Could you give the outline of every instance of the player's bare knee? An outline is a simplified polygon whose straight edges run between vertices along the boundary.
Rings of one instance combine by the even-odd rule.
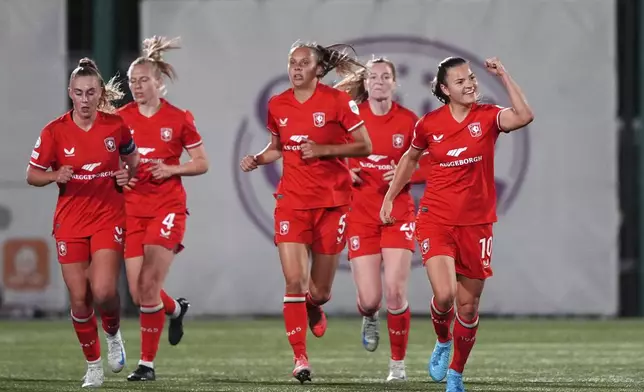
[[[91,314],[92,310],[92,306],[86,299],[84,294],[82,297],[74,297],[70,296],[70,306],[72,314],[80,317],[85,316]]]
[[[436,289],[434,292],[434,302],[436,306],[440,309],[449,309],[453,306],[455,299],[456,295],[450,290],[441,291]]]
[[[155,279],[149,278],[144,278],[143,274],[139,280],[137,289],[138,293],[138,297],[139,303],[147,304],[151,304],[157,299],[160,294],[161,286]]]
[[[463,304],[458,304],[458,314],[460,319],[464,321],[468,321],[472,320],[476,318],[478,314],[478,304],[470,303]]]
[[[405,289],[401,287],[397,286],[387,287],[385,298],[388,309],[397,310],[402,308],[407,303]]]
[[[114,301],[118,294],[117,293],[116,287],[111,287],[107,285],[98,285],[93,287],[92,288],[92,293],[94,301],[98,306],[103,306],[110,303]]]
[[[360,308],[366,313],[370,314],[376,312],[380,309],[381,305],[381,297],[374,295],[359,295],[358,299]]]
[[[309,289],[310,296],[315,302],[319,304],[323,304],[329,301],[331,297],[331,288],[324,286],[311,286]]]

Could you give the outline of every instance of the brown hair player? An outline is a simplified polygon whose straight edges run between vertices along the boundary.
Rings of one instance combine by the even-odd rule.
[[[30,185],[42,187],[54,182],[58,185],[59,193],[54,219],[53,234],[56,240],[59,260],[64,281],[68,289],[74,328],[89,366],[83,380],[82,387],[100,387],[104,379],[96,317],[93,308],[95,302],[101,314],[102,325],[107,336],[108,360],[113,372],[120,372],[125,365],[125,351],[120,331],[120,303],[117,287],[123,250],[125,215],[122,186],[126,185],[138,165],[139,157],[129,130],[121,118],[110,113],[114,111],[111,101],[123,97],[113,80],[106,84],[93,61],[84,57],[70,75],[68,91],[74,107],[71,111],[49,123],[42,131],[33,150],[27,171],[27,181]],[[128,165],[129,171],[121,168],[121,159]]]
[[[387,310],[387,321],[391,353],[387,381],[407,380],[404,361],[406,353],[411,315],[407,299],[407,285],[411,267],[411,259],[415,246],[414,232],[415,224],[414,204],[408,185],[394,199],[393,214],[396,218],[396,225],[382,225],[378,212],[393,176],[396,165],[411,143],[414,126],[418,119],[413,112],[392,100],[396,87],[396,69],[394,63],[384,58],[375,58],[366,63],[366,69],[343,80],[335,87],[347,91],[359,104],[359,109],[373,145],[372,155],[361,158],[350,158],[349,163],[353,173],[354,185],[351,207],[347,219],[348,254],[358,295],[358,310],[363,317],[362,330],[362,343],[367,351],[376,351],[379,341],[379,312],[383,288],[381,269],[384,265],[384,287]]]
[[[206,173],[209,165],[202,139],[195,126],[192,114],[176,107],[163,98],[165,91],[164,77],[173,80],[176,75],[174,68],[161,55],[168,50],[179,48],[178,40],[155,36],[143,41],[143,55],[133,62],[128,70],[129,86],[135,101],[118,110],[120,114],[131,129],[141,155],[141,168],[125,190],[128,235],[126,239],[125,260],[130,293],[136,304],[140,305],[141,341],[141,356],[137,369],[127,377],[131,381],[155,381],[154,363],[167,313],[170,318],[168,338],[171,345],[177,345],[183,336],[183,319],[190,305],[185,298],[172,299],[163,289],[164,282],[175,256],[181,249],[186,227],[187,209],[186,193],[181,180],[181,176],[196,176]],[[181,165],[180,159],[185,149],[191,159]]]
[[[488,71],[500,78],[508,93],[512,107],[507,108],[477,103],[478,87],[476,77],[465,59],[451,56],[439,64],[433,90],[436,97],[444,103],[442,107],[423,116],[416,125],[411,147],[400,161],[381,209],[382,223],[391,224],[396,220],[392,214],[393,200],[410,179],[424,150],[429,151],[429,176],[417,219],[417,238],[434,295],[430,309],[438,339],[428,365],[431,378],[438,382],[447,377],[447,392],[464,392],[462,375],[467,359],[473,347],[479,322],[478,308],[485,281],[492,273],[491,264],[493,232],[493,224],[496,220],[496,194],[494,180],[494,166],[495,144],[499,135],[522,128],[533,120],[533,113],[518,85],[512,79],[498,59],[494,58],[486,60],[485,65]],[[454,354],[448,372],[448,362],[453,344]],[[456,319],[452,334],[450,330],[453,319]],[[458,310],[455,315],[454,300]]]
[[[342,45],[323,46],[297,42],[291,49],[288,58],[288,74],[292,87],[270,99],[268,106],[267,128],[270,132],[270,142],[262,152],[244,157],[240,164],[242,170],[248,172],[283,157],[283,174],[276,193],[275,224],[275,242],[278,248],[286,284],[283,311],[288,339],[293,349],[295,366],[293,376],[302,382],[310,380],[311,374],[306,347],[306,319],[314,335],[319,338],[326,332],[326,318],[321,306],[330,299],[332,286],[340,255],[345,245],[345,220],[351,196],[351,178],[343,157],[354,156],[368,156],[371,152],[371,144],[356,103],[346,93],[323,84],[319,81],[334,68],[341,74],[348,74],[364,67],[342,50],[349,47]],[[353,134],[353,142],[347,142],[347,133]],[[309,253],[312,253],[312,263],[309,274]]]

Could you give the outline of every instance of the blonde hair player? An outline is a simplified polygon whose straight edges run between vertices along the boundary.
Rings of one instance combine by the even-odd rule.
[[[183,337],[183,319],[190,305],[185,298],[172,299],[163,289],[163,284],[176,254],[182,250],[188,212],[186,193],[181,180],[181,176],[197,176],[206,173],[209,165],[202,139],[196,128],[192,114],[176,107],[163,98],[166,91],[165,81],[176,79],[175,69],[162,57],[166,51],[179,48],[179,40],[156,36],[143,41],[143,55],[133,62],[128,71],[129,85],[134,101],[118,111],[132,131],[141,155],[141,169],[125,190],[128,236],[126,240],[125,261],[129,287],[132,298],[140,307],[141,339],[141,357],[137,369],[127,377],[131,381],[155,381],[154,364],[166,315],[170,318],[168,338],[171,345],[177,345]],[[183,164],[179,161],[185,149],[191,159]]]

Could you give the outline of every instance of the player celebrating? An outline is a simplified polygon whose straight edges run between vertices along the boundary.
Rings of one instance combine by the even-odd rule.
[[[381,220],[388,224],[394,223],[393,201],[409,180],[424,150],[429,151],[429,184],[422,199],[417,219],[417,236],[434,296],[431,302],[432,319],[438,339],[429,362],[429,372],[432,379],[439,381],[447,377],[447,392],[464,392],[462,376],[465,364],[474,344],[479,321],[478,307],[485,280],[492,275],[491,263],[493,234],[492,226],[496,219],[496,196],[494,180],[494,155],[495,143],[500,133],[513,131],[523,127],[533,121],[533,113],[518,85],[512,79],[498,59],[494,58],[486,60],[485,65],[488,71],[500,78],[508,93],[512,107],[503,109],[497,106],[477,103],[478,82],[465,59],[450,57],[440,62],[432,93],[446,105],[425,115],[416,125],[411,147],[401,159],[381,209]],[[453,343],[454,355],[448,370],[448,363]],[[453,319],[457,319],[451,334],[450,330]],[[454,300],[459,311],[454,312]]]
[[[359,104],[359,109],[373,143],[373,154],[365,158],[351,158],[350,163],[354,176],[354,189],[350,212],[347,217],[347,234],[351,267],[358,294],[358,310],[363,315],[362,340],[366,350],[375,352],[379,342],[379,326],[378,313],[382,296],[381,266],[384,262],[385,295],[387,306],[387,322],[390,340],[391,356],[387,381],[406,380],[404,360],[406,353],[410,320],[410,312],[406,297],[406,288],[411,266],[411,257],[415,246],[414,235],[415,219],[413,202],[408,186],[395,198],[393,214],[396,220],[395,225],[383,226],[378,215],[384,196],[388,189],[397,163],[410,144],[415,123],[418,119],[415,114],[392,100],[396,84],[396,70],[393,62],[379,57],[368,62],[365,70],[340,82],[336,87],[349,92]]]
[[[119,113],[131,129],[142,157],[140,170],[126,189],[127,233],[125,254],[127,275],[132,298],[140,307],[141,339],[141,358],[137,368],[127,379],[131,381],[155,381],[154,360],[156,356],[166,314],[170,316],[168,336],[170,344],[177,345],[183,336],[182,320],[190,305],[183,297],[176,300],[166,294],[162,287],[174,257],[183,247],[181,243],[184,236],[187,215],[186,194],[180,176],[198,176],[208,171],[208,162],[201,137],[197,131],[191,114],[178,108],[161,98],[165,90],[163,77],[173,80],[176,74],[173,67],[161,57],[166,50],[179,48],[177,39],[170,40],[163,37],[154,37],[143,41],[144,55],[133,62],[128,70],[129,86],[135,101],[122,108]],[[180,165],[183,149],[187,150],[191,160]]]
[[[295,366],[292,375],[301,382],[311,380],[306,345],[306,332],[307,314],[310,328],[316,337],[321,337],[326,331],[326,318],[321,306],[330,299],[332,285],[339,260],[339,256],[345,245],[345,219],[351,195],[351,177],[342,157],[370,155],[371,142],[359,114],[358,106],[347,94],[321,83],[320,79],[335,68],[340,74],[349,74],[354,67],[364,67],[338,48],[343,45],[325,46],[297,43],[289,51],[288,73],[292,88],[271,98],[268,104],[267,127],[271,134],[269,145],[257,155],[244,157],[239,166],[247,172],[275,161],[283,156],[283,174],[276,193],[275,224],[275,242],[278,248],[286,285],[283,312],[288,339],[293,349]],[[309,276],[308,252],[312,252],[312,264]],[[347,133],[353,134],[353,142],[347,142]]]
[[[122,186],[126,185],[137,166],[139,158],[129,130],[120,117],[107,112],[114,112],[110,100],[120,99],[122,95],[112,80],[106,84],[92,59],[83,58],[70,75],[68,92],[74,106],[71,111],[49,123],[42,131],[33,150],[27,171],[27,181],[30,185],[41,187],[56,182],[60,190],[54,218],[53,233],[56,240],[59,260],[64,281],[68,289],[73,325],[89,367],[83,379],[82,387],[100,387],[104,380],[96,317],[93,308],[93,303],[97,304],[101,314],[102,326],[107,336],[108,360],[113,372],[120,372],[125,364],[125,351],[119,328],[120,320],[120,303],[117,286],[123,249],[125,218]],[[120,159],[128,164],[129,172],[120,168]]]

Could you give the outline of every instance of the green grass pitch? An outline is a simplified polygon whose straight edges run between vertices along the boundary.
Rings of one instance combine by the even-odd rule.
[[[107,365],[104,338],[101,331],[101,339],[106,376],[102,391],[299,391],[444,391],[445,385],[431,382],[427,373],[427,361],[434,342],[433,328],[427,316],[412,318],[409,349],[406,362],[409,381],[403,384],[385,384],[389,350],[385,324],[381,323],[381,342],[377,353],[368,353],[361,346],[360,319],[329,318],[329,328],[324,338],[316,339],[309,333],[309,352],[313,374],[313,383],[302,385],[291,377],[292,357],[281,319],[241,320],[187,320],[184,340],[176,347],[169,346],[164,332],[156,362],[157,382],[132,383],[124,380],[138,361],[139,339],[137,320],[127,320],[122,327],[129,363],[122,373],[112,374]],[[496,320],[483,318],[474,350],[465,372],[467,391],[556,392],[644,391],[644,321],[530,320]],[[48,392],[79,391],[85,364],[70,321],[0,322],[0,391],[27,391]]]

